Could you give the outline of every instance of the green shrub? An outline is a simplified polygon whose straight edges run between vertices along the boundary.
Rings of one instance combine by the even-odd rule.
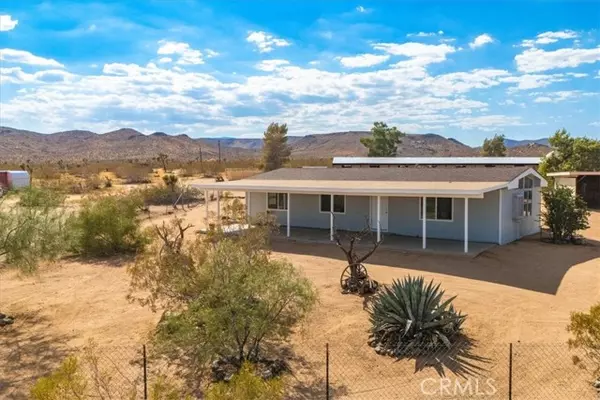
[[[600,302],[590,307],[589,312],[572,312],[570,319],[570,323],[567,329],[573,336],[568,342],[571,348],[582,349],[592,364],[592,373],[596,374],[595,379],[600,373]],[[585,364],[580,360],[578,360],[584,368]]]
[[[424,352],[434,351],[442,345],[449,348],[455,340],[459,338],[462,324],[466,316],[454,310],[452,303],[454,296],[442,302],[444,291],[440,289],[440,284],[434,286],[433,281],[426,285],[423,277],[416,278],[408,276],[401,281],[395,280],[390,287],[385,287],[376,297],[369,311],[372,327],[370,344],[374,347],[379,347],[379,351],[400,356],[412,350]]]
[[[563,243],[573,241],[577,231],[589,228],[588,218],[590,214],[587,208],[587,205],[583,199],[569,188],[564,186],[543,188],[542,194],[545,207],[543,209],[541,213],[542,222],[549,228],[552,234],[552,241],[555,243]]]
[[[64,253],[68,249],[69,237],[68,222],[63,210],[51,206],[50,201],[44,205],[40,206],[39,201],[43,196],[37,193],[27,198],[26,203],[31,206],[25,207],[18,205],[11,207],[0,208],[0,259],[12,266],[20,268],[26,272],[34,272],[40,261],[52,261]]]
[[[202,198],[201,190],[195,188],[176,186],[174,190],[164,185],[153,185],[142,188],[138,188],[132,191],[133,195],[139,198],[145,207],[153,205],[172,205],[179,199],[178,204],[198,203]]]
[[[73,249],[80,254],[95,256],[108,256],[121,253],[134,252],[142,248],[146,242],[146,238],[140,228],[140,222],[137,217],[137,212],[141,205],[135,196],[116,195],[87,198],[82,202],[80,211],[72,220],[74,235]]]
[[[19,205],[24,207],[47,208],[55,208],[60,206],[66,198],[65,195],[55,190],[45,188],[29,187],[19,191]]]
[[[278,400],[284,398],[284,388],[282,380],[279,378],[265,380],[255,375],[251,363],[245,362],[239,372],[233,376],[229,383],[223,382],[217,383],[211,386],[206,394],[206,400],[236,400],[240,399],[249,400]]]
[[[162,176],[163,181],[168,188],[172,191],[175,192],[179,178],[175,175],[169,174]]]
[[[33,400],[79,400],[85,398],[87,383],[84,376],[81,372],[79,362],[76,357],[70,356],[61,364],[59,368],[48,376],[39,379],[32,388],[30,392],[30,398]]]

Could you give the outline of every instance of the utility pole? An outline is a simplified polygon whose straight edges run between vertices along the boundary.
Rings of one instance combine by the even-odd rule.
[[[202,147],[200,144],[199,155],[200,167],[202,172],[204,172],[203,167],[203,160],[202,151]]]

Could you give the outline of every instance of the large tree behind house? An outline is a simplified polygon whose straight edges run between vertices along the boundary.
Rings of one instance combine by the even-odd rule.
[[[494,137],[490,139],[488,138],[485,139],[482,148],[482,152],[481,152],[483,156],[494,157],[506,157],[506,152],[505,139],[504,135],[494,135]]]
[[[364,137],[359,140],[368,150],[368,157],[395,157],[397,154],[397,147],[400,142],[401,144],[401,138],[406,135],[395,127],[388,127],[386,123],[382,122],[375,122],[371,130],[372,135],[369,137]]]
[[[553,136],[549,138],[549,142],[552,149],[552,153],[544,158],[540,166],[540,171],[544,173],[566,171],[600,171],[600,140],[583,137],[573,137],[564,128],[555,132]]]
[[[291,154],[291,149],[287,143],[288,138],[287,135],[288,129],[287,124],[271,123],[264,133],[263,143],[263,163],[265,172],[281,168],[284,164],[288,162]]]

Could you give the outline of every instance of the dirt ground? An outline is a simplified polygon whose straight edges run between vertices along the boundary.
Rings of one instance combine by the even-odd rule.
[[[441,283],[447,295],[457,295],[454,305],[469,316],[465,325],[466,333],[476,344],[461,356],[468,359],[474,354],[487,360],[488,375],[500,380],[497,397],[506,390],[508,363],[508,343],[514,343],[515,367],[521,370],[513,390],[524,395],[535,389],[536,396],[548,392],[544,398],[576,398],[588,388],[581,373],[574,367],[565,345],[569,335],[566,329],[570,312],[586,310],[600,299],[600,212],[593,212],[590,227],[585,233],[587,246],[558,246],[544,243],[532,238],[490,250],[473,259],[467,258],[404,253],[387,250],[378,251],[367,264],[370,275],[384,285],[409,274],[422,275]],[[113,352],[139,347],[160,316],[126,300],[128,278],[125,268],[130,259],[90,262],[68,258],[45,268],[35,277],[23,277],[7,270],[0,273],[0,310],[16,317],[16,324],[0,331],[0,398],[24,398],[34,378],[46,373],[75,348],[91,339]],[[318,288],[320,301],[316,310],[307,322],[296,331],[290,343],[296,373],[290,384],[297,387],[293,398],[306,399],[317,398],[323,394],[325,343],[330,345],[331,381],[336,398],[419,398],[419,384],[425,377],[437,377],[439,372],[411,360],[398,362],[375,354],[366,344],[369,324],[364,298],[340,294],[339,277],[346,264],[335,246],[274,241],[274,256],[287,258],[310,278]],[[175,213],[199,229],[203,227],[205,208],[200,205],[189,210]],[[163,207],[154,209],[144,224],[161,223],[174,217]],[[464,368],[455,353],[445,365],[445,373],[452,376]],[[555,386],[568,395],[552,395]],[[209,204],[211,212],[216,211],[216,201]],[[530,382],[538,382],[541,386],[532,387]]]

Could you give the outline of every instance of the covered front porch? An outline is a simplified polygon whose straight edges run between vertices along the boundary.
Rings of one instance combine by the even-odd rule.
[[[453,255],[466,256],[472,258],[497,245],[493,243],[486,243],[469,241],[467,253],[463,241],[455,240],[438,239],[428,238],[426,247],[423,247],[423,238],[398,235],[389,233],[382,233],[383,241],[379,248],[396,251],[412,253],[419,253],[445,255]],[[330,237],[330,231],[326,229],[306,228],[293,228],[293,235],[287,236],[287,227],[283,226],[280,232],[274,236],[274,240],[283,240],[302,243],[332,244]],[[341,236],[352,232],[338,231]],[[366,243],[358,246],[370,246]]]

